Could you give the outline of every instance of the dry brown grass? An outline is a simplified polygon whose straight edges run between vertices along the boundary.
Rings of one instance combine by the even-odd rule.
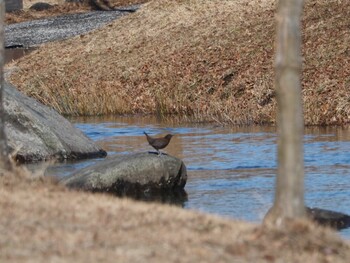
[[[198,121],[215,121],[236,124],[274,124],[276,103],[274,98],[273,71],[274,36],[275,32],[274,15],[275,9],[273,0],[187,0],[155,0],[148,3],[137,13],[126,16],[99,30],[65,41],[48,44],[16,63],[20,70],[11,75],[11,81],[21,90],[64,114],[74,115],[125,114],[138,113],[185,117]],[[305,115],[305,123],[309,125],[345,124],[350,122],[350,73],[349,52],[350,34],[349,30],[350,2],[335,0],[307,0],[303,20],[304,36],[304,65],[303,88]]]
[[[46,179],[33,178],[17,169],[14,174],[8,174],[0,177],[0,262],[170,262],[321,262],[350,262],[350,248],[348,243],[342,240],[330,230],[320,228],[307,222],[297,222],[289,225],[281,230],[216,217],[165,205],[142,203],[126,199],[119,199],[112,196],[69,191]]]

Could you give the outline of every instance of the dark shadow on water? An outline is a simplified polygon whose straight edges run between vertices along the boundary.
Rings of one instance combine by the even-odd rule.
[[[186,201],[187,203],[188,199],[188,196],[186,191],[182,189],[182,190],[171,191],[155,192],[144,191],[142,192],[138,191],[133,193],[123,194],[115,192],[105,192],[107,193],[120,198],[129,198],[133,199],[137,201],[150,202],[173,205],[178,206],[183,208]]]

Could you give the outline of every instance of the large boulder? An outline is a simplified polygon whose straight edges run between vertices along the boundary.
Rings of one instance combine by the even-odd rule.
[[[8,144],[11,152],[13,152],[16,160],[20,162],[34,162],[53,158],[62,159],[78,159],[100,157],[105,157],[107,153],[98,147],[95,143],[76,128],[66,119],[52,109],[21,93],[12,85],[5,83],[4,96],[5,122],[6,122],[5,129],[7,134]]]
[[[159,156],[154,153],[139,153],[135,154],[110,157],[96,164],[78,171],[60,181],[70,188],[78,189],[96,192],[109,192],[121,196],[129,196],[139,199],[143,199],[154,196],[171,195],[183,196],[185,193],[184,189],[187,179],[186,165],[180,159],[164,154]]]

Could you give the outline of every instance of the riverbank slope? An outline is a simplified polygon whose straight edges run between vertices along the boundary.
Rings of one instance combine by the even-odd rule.
[[[234,124],[274,124],[276,106],[273,82],[273,63],[275,27],[274,13],[275,5],[274,0],[206,1],[161,1],[155,0],[143,5],[139,11],[117,20],[98,30],[64,41],[47,44],[14,64],[19,69],[11,76],[11,80],[20,90],[53,107],[61,113],[70,115],[131,114],[136,113],[186,117],[196,121],[215,121]],[[304,59],[303,92],[305,123],[309,125],[346,124],[350,122],[349,79],[350,74],[349,51],[350,34],[348,29],[350,12],[350,1],[307,0],[305,6],[303,21],[303,51]]]
[[[296,223],[280,230],[217,217],[166,205],[136,202],[128,199],[121,199],[108,195],[70,191],[46,179],[38,177],[34,179],[21,171],[11,175],[0,176],[0,262],[98,262],[258,262],[334,262],[344,263],[350,261],[350,250],[349,243],[342,240],[334,232],[303,222]]]

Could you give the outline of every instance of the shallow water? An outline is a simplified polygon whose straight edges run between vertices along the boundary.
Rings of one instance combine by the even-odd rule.
[[[112,118],[77,118],[71,119],[74,124],[95,141],[111,155],[116,154],[126,154],[136,152],[152,150],[146,141],[142,131],[146,131],[152,135],[171,133],[176,135],[164,152],[182,158],[188,169],[188,180],[185,188],[189,199],[183,204],[186,208],[259,223],[272,204],[274,192],[274,182],[276,171],[276,136],[274,127],[253,127],[233,128],[199,124],[173,124],[169,122],[159,122],[152,118]],[[306,188],[305,198],[307,206],[328,209],[350,214],[350,128],[325,127],[327,128],[306,128],[304,137]],[[63,176],[75,170],[99,161],[100,160],[92,160],[76,163],[57,164],[48,169],[48,173]],[[341,230],[342,237],[350,238],[350,229]]]

